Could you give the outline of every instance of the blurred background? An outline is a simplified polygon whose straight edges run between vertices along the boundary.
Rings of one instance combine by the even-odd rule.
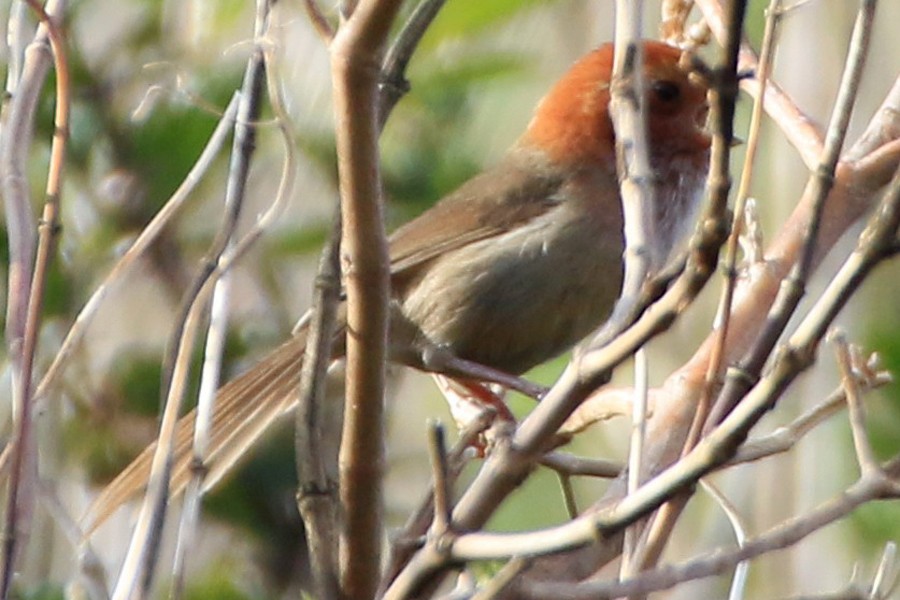
[[[241,78],[252,41],[253,3],[230,0],[80,0],[68,8],[69,52],[75,86],[58,259],[53,262],[36,372],[46,368],[77,313],[120,256],[188,173]],[[382,138],[384,179],[390,229],[418,214],[488,163],[495,162],[522,131],[541,93],[580,55],[612,37],[612,4],[582,0],[448,1],[415,54],[408,73],[412,88],[393,113]],[[40,472],[48,493],[76,520],[99,489],[157,434],[162,353],[181,297],[219,225],[227,158],[221,155],[197,192],[138,267],[112,290],[39,421]],[[236,268],[225,375],[237,374],[285,337],[310,302],[313,270],[337,200],[328,52],[307,21],[300,1],[282,1],[276,6],[273,44],[280,62],[272,75],[284,90],[295,129],[300,169],[295,195],[281,219]],[[188,598],[294,598],[308,577],[302,529],[295,507],[292,431],[289,423],[268,437],[240,471],[206,500],[198,548],[190,557]],[[713,476],[754,534],[808,509],[841,490],[857,476],[849,428],[842,414],[810,434],[790,453]],[[900,504],[871,504],[791,549],[756,560],[750,570],[750,599],[840,590],[857,567],[868,577],[886,541],[900,539]],[[783,20],[774,77],[817,123],[828,122],[857,3],[811,1],[791,11]],[[429,478],[425,439],[427,418],[453,421],[428,376],[398,369],[391,398],[387,514],[391,527],[399,527],[424,494]],[[38,506],[16,593],[22,598],[59,598],[79,578],[79,552],[46,509]],[[900,368],[900,305],[896,300],[897,264],[878,271],[839,319],[852,339],[881,354],[887,368]],[[802,162],[775,126],[767,122],[752,193],[759,203],[764,233],[771,239],[795,204],[808,176]],[[900,71],[900,3],[887,1],[879,9],[871,54],[848,140],[855,140]],[[653,382],[660,383],[707,335],[721,280],[714,279],[683,319],[649,348]],[[497,530],[518,530],[560,523],[567,518],[556,476],[542,471],[514,495],[490,525]],[[682,519],[664,560],[683,560],[717,546],[733,544],[733,533],[720,509],[700,492]],[[818,365],[794,385],[753,435],[773,430],[823,399],[839,383],[831,352],[825,346]],[[274,196],[283,155],[276,127],[262,123],[243,223],[252,224]],[[869,396],[872,435],[883,456],[900,450],[900,390],[893,385]],[[621,420],[593,427],[567,449],[583,456],[625,459],[627,425]],[[29,172],[35,212],[40,207],[52,130],[53,88],[45,88]],[[124,509],[91,540],[113,582],[128,543],[133,515]],[[728,577],[683,585],[659,598],[718,598],[727,595]],[[808,293],[813,299],[852,245],[848,239],[823,266]],[[746,31],[757,49],[762,35],[764,1],[752,1]],[[587,506],[604,492],[604,481],[577,480],[579,506]],[[10,434],[8,365],[0,389],[3,440]],[[565,364],[565,357],[534,372],[533,378],[550,384]],[[657,36],[658,2],[647,2],[646,35]],[[751,104],[745,96],[739,106],[737,134],[745,133]],[[167,553],[160,566],[158,596],[167,594]],[[0,22],[4,28],[13,3],[3,1]],[[615,381],[628,386],[630,368],[622,368]],[[529,410],[529,401],[512,399],[519,414]],[[6,227],[1,228],[0,252],[7,253]],[[5,297],[7,255],[0,260]],[[738,170],[744,157],[738,148],[733,163]]]

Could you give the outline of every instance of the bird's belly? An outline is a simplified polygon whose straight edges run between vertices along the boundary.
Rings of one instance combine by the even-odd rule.
[[[620,236],[601,235],[596,224],[587,219],[549,219],[540,220],[511,232],[472,244],[441,257],[403,302],[403,312],[430,341],[447,347],[457,356],[512,373],[520,373],[565,351],[605,321],[620,291],[622,273]]]

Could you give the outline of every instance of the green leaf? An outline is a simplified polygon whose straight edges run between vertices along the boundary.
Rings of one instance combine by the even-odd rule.
[[[420,46],[420,51],[427,51],[444,41],[458,37],[472,36],[489,28],[493,28],[511,19],[517,15],[532,9],[537,6],[545,6],[549,4],[546,0],[502,0],[474,1],[465,1],[449,2],[443,7],[424,37]]]

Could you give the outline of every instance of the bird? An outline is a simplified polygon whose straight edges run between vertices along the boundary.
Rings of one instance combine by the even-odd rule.
[[[572,348],[607,320],[620,293],[623,276],[623,216],[616,166],[615,133],[609,110],[614,47],[607,43],[579,58],[539,102],[526,129],[496,165],[473,177],[418,217],[396,230],[389,238],[391,305],[390,353],[393,361],[450,377],[458,376],[454,361],[514,377]],[[708,85],[686,66],[682,51],[661,41],[641,41],[648,152],[656,200],[653,212],[656,250],[667,256],[693,224],[703,192],[712,141],[705,128]],[[204,487],[212,487],[275,421],[293,410],[297,402],[297,387],[308,331],[302,327],[253,367],[218,390],[212,420]],[[154,446],[148,447],[101,492],[85,517],[92,530],[146,487]],[[192,471],[193,412],[180,419],[175,436],[170,489],[172,497],[185,488]],[[333,357],[342,354],[346,324],[340,310]],[[434,349],[450,360],[434,361]]]

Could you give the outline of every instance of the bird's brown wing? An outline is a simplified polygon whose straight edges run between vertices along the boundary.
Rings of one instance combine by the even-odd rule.
[[[512,152],[507,158],[495,167],[471,179],[417,218],[397,229],[390,238],[391,273],[401,277],[439,256],[472,243],[504,233],[547,211],[547,205],[555,202],[556,192],[562,184],[562,178],[533,161],[525,160]]]

